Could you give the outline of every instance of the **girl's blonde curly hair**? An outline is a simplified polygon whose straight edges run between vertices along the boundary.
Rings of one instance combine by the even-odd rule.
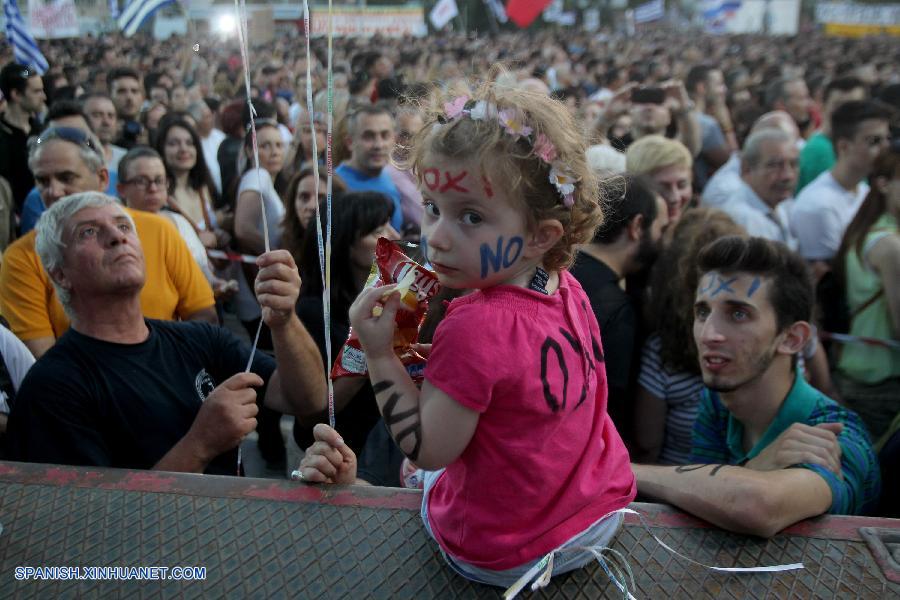
[[[572,263],[577,245],[589,242],[603,219],[598,183],[586,160],[587,142],[574,119],[563,104],[546,96],[496,82],[505,70],[495,65],[488,80],[473,90],[460,83],[446,90],[435,88],[420,106],[425,125],[410,142],[409,156],[399,167],[412,169],[421,185],[424,168],[433,165],[432,154],[455,160],[473,160],[481,166],[481,175],[487,178],[494,189],[501,189],[525,211],[529,228],[533,229],[541,220],[556,219],[562,224],[564,233],[559,242],[544,255],[543,263],[548,270],[563,269]],[[472,102],[485,101],[498,111],[513,110],[533,132],[529,137],[514,136],[506,131],[497,118],[473,119],[466,116],[448,120],[443,105],[466,95]],[[552,163],[562,166],[575,181],[572,207],[565,206],[562,195],[550,181],[551,166],[536,154],[533,143],[542,134],[555,146],[556,156]]]

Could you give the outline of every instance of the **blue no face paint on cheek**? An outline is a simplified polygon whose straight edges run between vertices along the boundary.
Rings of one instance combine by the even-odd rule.
[[[502,235],[497,240],[495,252],[488,244],[484,243],[480,246],[481,264],[481,278],[484,279],[492,272],[497,272],[502,268],[507,268],[513,264],[518,258],[522,251],[524,243],[523,239],[518,236],[511,237],[504,245],[504,239]]]

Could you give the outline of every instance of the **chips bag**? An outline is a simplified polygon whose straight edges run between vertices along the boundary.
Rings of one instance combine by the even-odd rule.
[[[428,301],[441,289],[436,275],[410,258],[400,250],[397,244],[385,238],[380,238],[376,244],[375,259],[365,288],[380,287],[391,284],[398,284],[396,291],[401,292],[401,309],[396,312],[396,325],[393,344],[395,352],[415,382],[420,383],[423,378],[426,360],[413,349],[412,345],[417,341],[419,328],[425,317]],[[331,371],[332,379],[348,376],[368,376],[365,354],[353,329],[339,353]],[[376,306],[376,316],[382,307]]]

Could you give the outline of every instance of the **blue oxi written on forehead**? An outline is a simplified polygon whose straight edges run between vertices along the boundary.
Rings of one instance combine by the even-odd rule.
[[[723,292],[727,293],[738,294],[737,290],[732,286],[742,278],[741,275],[727,277],[717,272],[709,272],[702,278],[697,291],[698,297],[708,293],[710,298],[714,298]],[[759,276],[753,276],[752,280],[747,287],[745,295],[749,300],[757,292],[761,285],[762,281]]]

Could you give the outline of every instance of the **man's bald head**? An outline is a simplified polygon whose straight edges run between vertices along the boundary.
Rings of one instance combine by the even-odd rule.
[[[760,131],[773,129],[780,130],[791,136],[795,144],[800,138],[800,132],[796,123],[788,112],[781,110],[775,110],[764,114],[756,120],[750,132],[751,135]]]

